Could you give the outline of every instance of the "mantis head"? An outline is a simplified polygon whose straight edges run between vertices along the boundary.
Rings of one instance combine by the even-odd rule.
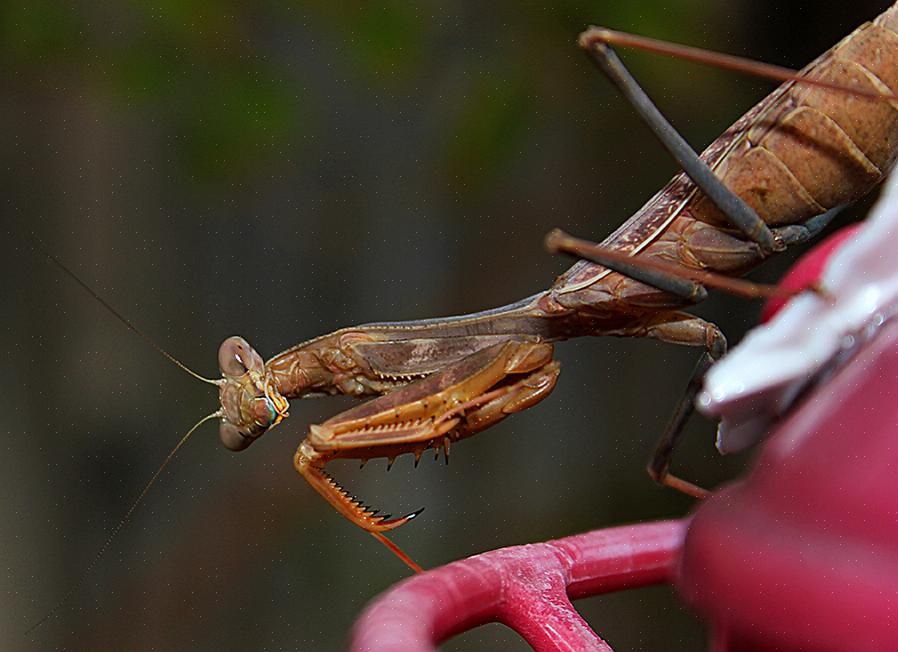
[[[218,355],[219,365],[223,376],[220,387],[220,399],[222,407],[222,420],[220,426],[220,439],[229,450],[238,451],[246,448],[269,429],[288,416],[289,403],[278,391],[272,375],[257,352],[242,337],[232,336],[225,340],[220,347]]]

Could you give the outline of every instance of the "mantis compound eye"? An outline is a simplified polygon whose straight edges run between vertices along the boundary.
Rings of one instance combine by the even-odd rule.
[[[254,422],[259,426],[263,428],[267,428],[273,425],[278,421],[278,413],[271,399],[267,397],[259,397],[253,402]]]
[[[227,421],[222,421],[219,429],[220,438],[225,447],[232,451],[240,451],[245,449],[255,440],[251,437],[248,437],[242,434],[238,428],[233,424]]]
[[[250,346],[246,340],[238,336],[233,336],[226,339],[219,348],[218,357],[220,369],[225,376],[236,377],[242,376],[249,371],[261,372],[264,368],[264,363],[256,351]]]

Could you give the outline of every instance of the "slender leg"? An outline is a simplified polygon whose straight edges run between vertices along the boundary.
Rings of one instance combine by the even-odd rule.
[[[618,273],[693,303],[697,303],[707,298],[707,288],[716,289],[749,299],[766,298],[788,299],[798,292],[774,285],[762,284],[703,269],[694,268],[654,257],[644,256],[634,256],[604,245],[573,237],[559,229],[554,229],[545,237],[545,246],[550,253],[562,252],[577,258],[589,260]],[[804,241],[812,237],[822,227],[819,220],[825,214],[803,224],[786,226],[772,230],[782,241],[791,244]]]
[[[648,474],[660,484],[672,487],[697,498],[702,498],[707,495],[707,491],[670,473],[669,469],[675,449],[679,444],[685,431],[685,426],[694,411],[694,401],[701,388],[704,376],[714,360],[709,353],[704,352],[694,370],[687,386],[660,438],[657,443],[647,467]]]
[[[701,159],[665,118],[628,71],[609,45],[602,40],[601,30],[590,30],[581,35],[580,43],[588,52],[595,63],[616,86],[632,105],[643,120],[684,171],[724,214],[730,222],[750,239],[758,244],[762,251],[767,254],[784,248],[757,213],[725,185]]]
[[[550,253],[564,252],[573,256],[593,261],[613,271],[683,299],[690,303],[699,303],[707,298],[707,291],[703,285],[687,277],[687,269],[668,263],[661,267],[655,261],[637,257],[585,240],[573,237],[559,229],[554,229],[545,237],[545,246]]]
[[[704,376],[710,366],[726,352],[726,340],[717,326],[687,313],[664,313],[660,318],[627,331],[627,335],[650,337],[674,343],[696,346],[702,346],[706,349],[694,370],[682,397],[656,446],[648,468],[649,475],[657,482],[697,497],[707,495],[705,490],[668,472],[672,456],[682,436],[686,423],[694,410],[694,401],[701,388]],[[699,302],[707,295],[703,284],[685,277],[686,270],[680,270],[680,275],[662,265],[635,257],[623,256],[611,249],[572,237],[556,229],[547,236],[546,243],[549,250],[553,252],[561,251],[596,262],[617,272],[689,301]],[[779,242],[790,245],[810,239],[826,226],[842,207],[836,207],[803,223],[773,229]],[[708,274],[702,279],[710,284],[744,296],[762,296],[768,292],[764,287],[734,279],[722,284],[715,274]]]
[[[663,320],[645,326],[640,335],[673,343],[705,347],[704,351],[675,410],[655,448],[647,469],[650,476],[660,484],[671,487],[698,498],[706,496],[707,491],[670,473],[669,469],[674,452],[682,437],[685,425],[694,410],[694,401],[701,388],[704,376],[710,366],[726,352],[726,340],[719,328],[715,325],[686,313],[676,312],[665,315]]]

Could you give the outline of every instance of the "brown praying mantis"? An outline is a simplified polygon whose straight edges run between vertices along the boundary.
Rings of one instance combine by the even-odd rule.
[[[376,398],[310,427],[294,458],[295,468],[335,509],[354,524],[373,533],[395,529],[415,517],[419,511],[395,519],[377,512],[349,495],[324,469],[329,461],[340,458],[365,460],[411,453],[418,459],[426,449],[449,451],[449,446],[543,400],[554,388],[560,369],[553,357],[553,343],[574,337],[604,335],[647,338],[704,348],[691,387],[664,434],[648,469],[656,480],[698,495],[701,490],[668,473],[671,454],[683,421],[689,416],[697,378],[726,350],[725,338],[715,325],[680,310],[705,298],[705,286],[691,279],[697,269],[728,275],[740,275],[775,252],[814,236],[840,206],[870,191],[892,166],[898,153],[898,118],[893,91],[898,88],[898,7],[894,6],[870,23],[864,24],[800,72],[753,66],[751,70],[786,80],[783,85],[749,111],[698,157],[670,126],[637,85],[610,47],[614,44],[638,44],[668,52],[669,46],[593,27],[580,36],[580,44],[633,105],[684,170],[598,247],[554,231],[546,240],[549,248],[583,257],[547,290],[506,306],[468,315],[416,321],[375,323],[345,328],[294,346],[265,362],[242,337],[228,338],[220,348],[221,441],[231,450],[243,450],[288,415],[288,400],[322,393]],[[680,272],[658,272],[658,262]]]
[[[548,239],[552,248],[583,256],[547,290],[500,308],[462,316],[349,327],[296,345],[265,362],[243,338],[228,338],[219,349],[221,409],[209,416],[220,419],[221,440],[232,450],[243,450],[288,415],[288,400],[327,393],[376,398],[312,427],[293,458],[297,469],[332,506],[356,525],[376,534],[404,525],[419,512],[395,518],[374,511],[348,495],[324,469],[329,460],[420,455],[429,448],[447,453],[451,445],[545,399],[554,387],[560,368],[553,358],[553,343],[574,337],[604,335],[651,338],[705,349],[694,378],[726,350],[719,328],[681,310],[705,297],[704,286],[687,278],[697,269],[737,276],[788,245],[808,239],[824,226],[834,209],[868,192],[894,163],[898,133],[893,91],[898,87],[898,10],[894,7],[860,28],[800,72],[763,70],[786,81],[697,157],[656,111],[609,47],[628,40],[608,30],[592,29],[581,35],[581,45],[634,105],[684,170],[597,248],[557,233]],[[686,398],[665,432],[649,468],[655,479],[697,494],[698,489],[668,473],[669,457],[692,402]],[[680,274],[656,273],[651,261],[672,264]],[[613,251],[633,259],[631,264],[610,256]]]

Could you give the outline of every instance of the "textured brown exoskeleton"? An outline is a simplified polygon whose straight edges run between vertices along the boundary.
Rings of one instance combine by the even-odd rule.
[[[417,513],[394,519],[376,513],[347,495],[324,471],[324,464],[335,458],[369,459],[411,453],[418,457],[428,448],[448,450],[450,445],[542,400],[553,390],[559,371],[551,343],[573,337],[603,335],[647,337],[706,349],[699,373],[725,350],[725,340],[716,326],[680,310],[704,297],[704,287],[693,283],[686,292],[601,258],[601,247],[592,253],[605,267],[589,260],[578,261],[547,290],[507,306],[463,316],[345,328],[287,349],[265,363],[243,338],[231,337],[220,348],[221,440],[232,450],[244,449],[287,415],[287,399],[319,394],[382,395],[311,428],[295,455],[295,468],[347,519],[370,532],[388,531],[405,523]],[[701,179],[699,170],[678,159],[689,173],[680,173],[601,245],[639,260],[664,261],[685,270],[708,270],[729,275],[742,274],[774,252],[813,236],[832,210],[869,192],[893,165],[898,149],[898,5],[862,26],[797,74],[803,79],[818,80],[816,85],[788,81],[748,112],[707,148],[700,158],[716,179]],[[583,34],[581,43],[627,95],[635,92],[600,29]],[[649,469],[657,479],[690,488],[666,473],[673,436],[670,430]],[[551,247],[589,255],[589,246],[556,233],[550,237]],[[748,222],[732,216],[742,210]],[[673,422],[689,413],[685,407]]]

